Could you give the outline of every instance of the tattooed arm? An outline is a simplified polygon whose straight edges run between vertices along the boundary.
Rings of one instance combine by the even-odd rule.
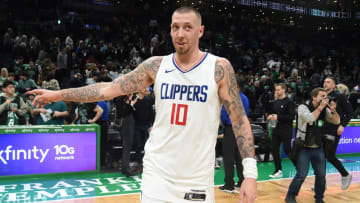
[[[256,160],[252,158],[254,158],[255,154],[254,145],[254,141],[249,121],[244,110],[242,102],[238,92],[237,83],[232,65],[231,66],[230,62],[223,58],[218,58],[216,62],[215,73],[215,80],[218,86],[218,92],[220,99],[224,105],[227,111],[232,122],[232,126],[233,130],[240,153],[243,160],[243,166],[244,180],[241,185],[240,190],[239,202],[243,203],[245,198],[247,203],[254,203],[257,195],[257,191],[256,180],[257,173]]]
[[[136,69],[125,75],[121,76],[112,82],[106,82],[98,83],[83,87],[77,88],[73,88],[56,91],[44,90],[34,90],[26,93],[29,94],[38,94],[33,101],[33,106],[37,102],[43,105],[47,103],[61,100],[65,101],[86,102],[92,102],[104,100],[108,100],[118,96],[132,93],[142,91],[149,86],[155,81],[156,74],[159,68],[162,58],[163,57],[152,57],[139,64]]]
[[[218,58],[216,63],[215,74],[215,79],[218,85],[219,89],[219,97],[226,109],[232,122],[232,127],[241,156],[243,159],[249,157],[254,158],[255,155],[253,134],[252,133],[250,124],[245,112],[240,96],[239,96],[237,83],[234,71],[232,66],[229,61],[223,58]]]

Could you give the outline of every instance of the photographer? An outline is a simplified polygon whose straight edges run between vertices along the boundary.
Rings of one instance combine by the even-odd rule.
[[[268,177],[274,178],[278,178],[283,176],[282,172],[280,152],[279,151],[281,143],[283,144],[283,148],[285,153],[289,155],[291,149],[292,131],[292,124],[295,117],[295,103],[289,99],[286,95],[286,86],[283,82],[275,85],[275,95],[276,99],[273,105],[271,114],[267,118],[273,129],[272,134],[272,152],[274,160],[275,168],[275,172]]]
[[[325,140],[325,155],[328,161],[341,173],[342,179],[342,188],[343,190],[347,189],[350,185],[352,179],[352,175],[348,173],[340,161],[336,157],[336,152],[337,148],[341,135],[343,132],[345,127],[351,119],[353,111],[350,103],[347,99],[345,95],[339,93],[336,89],[336,80],[332,77],[327,77],[324,81],[323,85],[328,94],[328,98],[332,100],[336,101],[337,105],[336,110],[340,117],[340,124],[335,125],[330,123],[326,123],[326,129],[325,133],[328,135],[328,139]]]
[[[323,146],[323,140],[325,133],[325,126],[324,124],[325,120],[330,123],[337,124],[341,123],[339,115],[336,111],[336,102],[332,101],[329,105],[329,99],[325,96],[327,96],[326,90],[322,88],[315,88],[311,93],[312,101],[308,104],[301,104],[298,108],[298,113],[296,139],[299,139],[303,141],[303,147],[298,152],[296,156],[296,174],[290,185],[285,201],[288,203],[297,203],[295,198],[298,194],[302,184],[307,176],[309,168],[309,164],[311,161],[315,176],[315,193],[316,203],[320,203],[324,202],[323,200],[325,188],[326,163]]]

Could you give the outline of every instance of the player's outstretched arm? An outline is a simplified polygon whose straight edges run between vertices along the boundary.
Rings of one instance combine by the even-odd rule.
[[[240,153],[243,160],[244,174],[245,179],[242,184],[240,190],[240,202],[242,203],[244,201],[244,197],[246,197],[247,203],[252,203],[255,201],[257,194],[256,183],[257,173],[256,160],[254,159],[255,155],[254,140],[251,128],[250,123],[247,117],[240,97],[238,91],[237,87],[237,83],[234,71],[232,66],[230,62],[223,58],[218,58],[216,63],[215,74],[215,81],[217,82],[219,89],[219,96],[227,111],[232,122],[232,126],[233,130]]]
[[[39,105],[43,105],[49,102],[53,102],[61,100],[65,101],[86,102],[94,102],[104,100],[108,100],[118,96],[133,93],[138,91],[142,91],[153,83],[155,79],[156,74],[161,62],[162,57],[152,57],[139,64],[137,68],[125,75],[119,77],[112,82],[106,82],[98,83],[78,88],[73,88],[55,91],[45,90],[41,89],[28,92],[26,94],[37,94],[33,102],[34,106],[37,102]]]

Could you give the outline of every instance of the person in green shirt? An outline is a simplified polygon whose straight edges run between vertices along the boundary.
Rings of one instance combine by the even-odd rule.
[[[50,103],[46,104],[43,108],[34,108],[32,111],[32,115],[37,125],[64,125],[64,118],[68,116],[69,116],[69,111],[67,106],[64,101],[57,101],[59,102]]]
[[[20,57],[16,59],[15,62],[13,69],[14,72],[16,77],[20,77],[18,76],[20,75],[22,71],[24,71],[23,63],[23,59],[24,58]],[[20,78],[16,78],[17,80]]]
[[[91,102],[93,103],[79,103],[79,104],[75,111],[75,117],[73,122],[71,123],[75,124],[79,119],[79,123],[82,124],[87,124],[96,123],[100,118],[103,112],[103,109],[95,102]]]
[[[37,87],[36,82],[35,84],[34,80],[28,78],[28,74],[25,71],[21,73],[19,82],[17,87],[18,91],[23,98],[25,98],[25,92],[31,90],[36,89]]]
[[[33,61],[29,61],[29,64],[25,66],[24,67],[24,71],[26,71],[28,75],[28,78],[34,80],[36,83],[38,80],[38,76],[39,72],[38,68],[34,63]]]

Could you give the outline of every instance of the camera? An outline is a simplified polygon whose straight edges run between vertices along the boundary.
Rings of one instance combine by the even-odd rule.
[[[336,103],[336,97],[334,96],[329,96],[328,94],[327,98],[329,99],[329,103],[333,102],[332,101]]]

